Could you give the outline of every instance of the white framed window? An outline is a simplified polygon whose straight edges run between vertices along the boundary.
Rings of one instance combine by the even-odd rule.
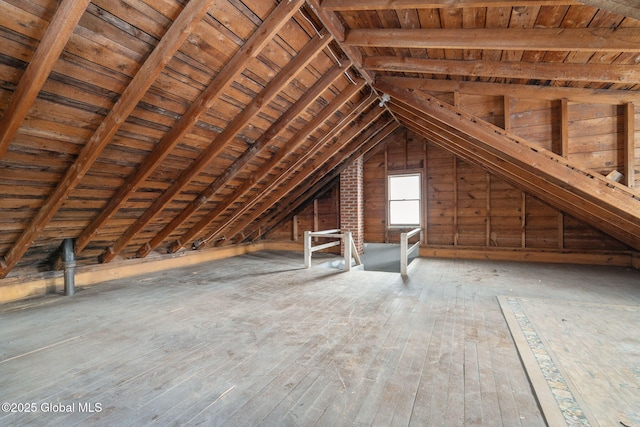
[[[389,227],[421,226],[421,175],[418,173],[410,173],[412,174],[388,175],[388,220]]]

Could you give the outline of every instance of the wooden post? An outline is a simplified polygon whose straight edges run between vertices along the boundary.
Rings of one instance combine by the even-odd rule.
[[[524,248],[526,247],[526,193],[522,191],[522,196],[521,217],[521,247]]]
[[[401,253],[400,255],[401,273],[402,276],[407,276],[408,260],[408,233],[401,233],[400,240],[400,245]]]
[[[385,205],[386,203],[385,211],[386,215],[384,231],[384,243],[389,243],[389,221],[390,217],[389,206],[388,169],[388,146],[389,145],[385,144],[384,151],[384,178],[385,180],[384,189]]]
[[[562,98],[560,106],[561,134],[558,154],[563,157],[568,157],[569,146],[568,115],[568,102],[566,98]],[[559,211],[558,228],[558,245],[559,249],[564,249],[564,214]]]
[[[344,267],[344,271],[347,272],[351,270],[352,247],[352,232],[345,232],[343,237],[344,253],[344,259],[345,263]]]
[[[405,129],[404,136],[404,163],[404,171],[406,171],[408,167],[409,159],[408,135],[408,130]]]
[[[422,176],[423,200],[422,204],[424,209],[422,209],[423,218],[423,222],[422,222],[424,229],[423,243],[426,244],[428,239],[428,199],[429,195],[428,188],[428,171],[427,167],[428,155],[427,140],[423,137],[423,172]]]
[[[318,216],[318,200],[314,198],[313,205],[313,231],[315,232],[319,231]],[[318,237],[316,236],[314,240],[317,242],[318,241]]]
[[[564,214],[561,212],[559,212],[558,217],[558,248],[560,249],[564,249]]]
[[[310,268],[311,266],[311,236],[309,231],[305,231],[304,234],[304,256],[305,268]]]
[[[510,114],[511,108],[511,98],[506,95],[503,97],[504,101],[504,129],[507,131],[511,131],[511,118]]]
[[[292,235],[293,240],[297,242],[298,240],[298,216],[296,215],[294,215],[292,219],[292,229],[293,237]]]
[[[457,158],[454,154],[453,161],[453,165],[452,169],[453,177],[453,198],[454,196],[453,205],[453,214],[454,236],[454,246],[458,246],[458,196],[457,173]]]
[[[569,144],[568,115],[568,102],[566,98],[561,99],[561,112],[560,116],[561,122],[561,131],[560,152],[556,154],[558,154],[565,158],[568,157],[569,149]]]
[[[488,248],[491,244],[491,175],[487,171],[486,176],[486,183],[487,187],[486,198],[486,236],[485,243]]]
[[[624,172],[626,185],[631,188],[635,187],[635,108],[633,103],[626,103],[624,107]]]

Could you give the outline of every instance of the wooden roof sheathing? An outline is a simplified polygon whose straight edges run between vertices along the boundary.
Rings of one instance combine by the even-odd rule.
[[[76,255],[82,260],[108,262],[118,256],[145,256],[153,250],[174,251],[208,239],[225,238],[227,243],[258,236],[298,200],[306,198],[319,183],[326,183],[354,155],[400,126],[415,126],[400,109],[403,102],[380,107],[377,80],[401,78],[404,87],[425,90],[470,86],[479,91],[526,94],[528,90],[546,90],[553,99],[583,100],[597,95],[599,102],[631,106],[638,102],[640,83],[640,21],[633,0],[619,2],[559,0],[467,0],[454,4],[445,0],[428,2],[364,0],[219,0],[82,0],[1,0],[0,5],[0,260],[0,278],[9,274],[16,266],[41,262],[67,238],[76,238]],[[629,222],[639,222],[638,193],[631,185],[614,192],[632,207]],[[620,239],[619,224],[611,227],[607,209],[591,222]],[[639,250],[638,236],[622,240]],[[589,199],[598,204],[597,191]]]

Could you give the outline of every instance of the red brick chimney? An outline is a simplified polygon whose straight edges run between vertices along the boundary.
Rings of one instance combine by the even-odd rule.
[[[363,185],[363,159],[361,155],[351,165],[340,174],[340,227],[343,232],[351,231],[359,255],[362,255],[364,251],[364,208]]]

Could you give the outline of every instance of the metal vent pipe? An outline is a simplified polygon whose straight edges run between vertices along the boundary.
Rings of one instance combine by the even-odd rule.
[[[64,292],[65,296],[72,296],[75,292],[75,282],[74,277],[76,265],[74,255],[74,239],[68,238],[62,242],[62,264],[64,271]]]

